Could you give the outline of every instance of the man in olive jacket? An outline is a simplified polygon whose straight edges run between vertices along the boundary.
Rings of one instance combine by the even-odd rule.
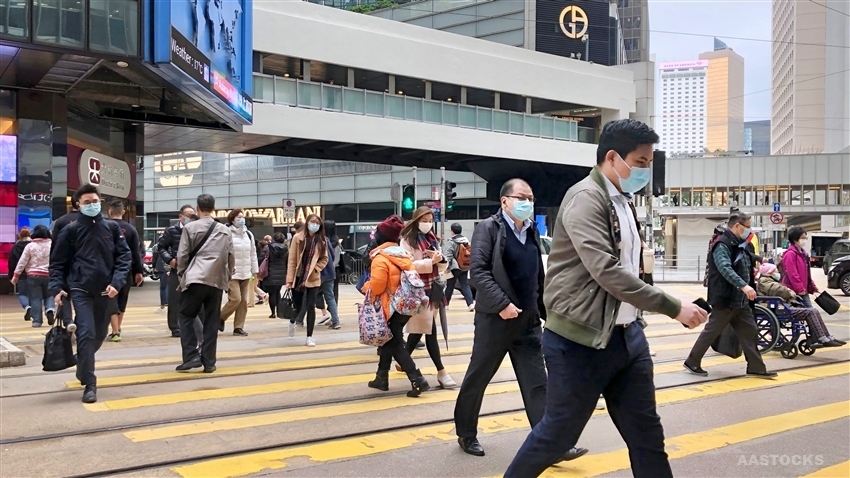
[[[588,177],[571,188],[564,197],[556,221],[545,283],[544,300],[547,316],[542,346],[548,372],[546,410],[542,421],[533,429],[506,472],[505,477],[537,477],[576,444],[593,412],[600,394],[604,396],[612,418],[630,450],[634,477],[666,478],[672,475],[664,445],[663,429],[656,409],[653,365],[644,331],[640,310],[660,312],[694,328],[706,321],[706,313],[693,304],[684,304],[640,279],[642,249],[637,217],[629,196],[645,187],[649,181],[654,144],[660,139],[653,130],[642,122],[626,119],[607,123],[601,134],[597,151],[597,164]]]

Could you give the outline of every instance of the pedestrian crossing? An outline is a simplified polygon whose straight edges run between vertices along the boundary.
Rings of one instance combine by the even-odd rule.
[[[273,474],[286,470],[292,476],[500,476],[530,430],[508,356],[487,391],[478,428],[488,456],[479,459],[462,454],[456,443],[452,414],[458,390],[431,390],[415,400],[402,395],[409,385],[404,374],[391,371],[390,393],[366,388],[378,361],[373,348],[358,344],[355,331],[346,331],[310,350],[283,335],[282,320],[256,318],[282,330],[280,335],[268,334],[239,350],[220,351],[218,369],[214,374],[173,372],[179,360],[179,345],[141,347],[132,357],[112,356],[98,363],[100,402],[79,404],[80,388],[71,371],[16,379],[33,382],[30,394],[7,396],[10,378],[4,378],[0,440],[60,432],[64,437],[3,445],[1,455],[10,476],[68,476],[58,463],[81,463],[77,473],[117,474],[134,471],[130,476],[233,477]],[[850,439],[834,426],[850,428],[850,346],[819,350],[814,356],[787,360],[772,352],[764,356],[768,367],[781,373],[775,381],[743,377],[745,361],[709,353],[701,364],[709,373],[708,379],[687,374],[681,364],[699,332],[684,329],[674,321],[654,316],[645,332],[655,353],[656,400],[667,434],[667,450],[676,476],[721,476],[703,461],[717,454],[738,458],[746,447],[763,447],[765,442],[808,431],[807,441],[817,441],[820,433],[839,433],[833,440]],[[596,410],[579,443],[592,451],[582,459],[553,466],[542,476],[630,476],[628,453],[604,410]],[[446,369],[460,384],[472,351],[473,329],[463,324],[452,326],[448,350],[442,349]],[[850,449],[824,455],[823,462],[788,470],[777,468],[771,476],[850,476]],[[64,418],[39,432],[24,411],[35,407],[48,409]],[[416,351],[413,357],[433,386],[436,371],[425,351]],[[31,460],[32,455],[50,449],[51,460]],[[162,314],[138,319],[166,321]],[[434,467],[448,459],[450,470]]]

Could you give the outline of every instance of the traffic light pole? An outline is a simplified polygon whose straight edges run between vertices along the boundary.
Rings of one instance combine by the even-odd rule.
[[[441,193],[440,206],[441,208],[440,213],[440,236],[441,240],[445,241],[445,227],[447,207],[446,198],[446,191],[445,187],[446,183],[446,172],[445,167],[440,167],[441,175],[441,180],[440,189]]]
[[[417,207],[418,202],[418,198],[417,171],[417,167],[412,167],[413,183],[412,181],[413,187],[413,196],[414,202],[412,211],[415,211]]]

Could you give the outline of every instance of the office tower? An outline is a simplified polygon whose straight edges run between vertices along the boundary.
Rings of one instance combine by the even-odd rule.
[[[709,60],[669,62],[660,64],[661,94],[661,105],[660,126],[661,142],[659,148],[671,154],[702,153],[705,147],[707,83],[707,73],[709,66]]]
[[[699,55],[700,60],[708,60],[708,65],[706,83],[706,136],[705,147],[709,152],[720,151],[737,151],[742,147],[743,141],[744,93],[744,58],[736,53],[724,43],[715,38],[715,51],[703,53]]]

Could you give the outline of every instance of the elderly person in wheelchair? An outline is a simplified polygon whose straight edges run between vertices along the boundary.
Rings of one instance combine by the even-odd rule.
[[[839,347],[847,344],[830,335],[818,310],[805,307],[797,293],[780,283],[781,276],[775,265],[766,263],[759,268],[760,277],[758,281],[758,292],[760,296],[779,297],[789,304],[792,315],[795,319],[804,320],[807,324],[810,338],[809,345],[813,350],[822,347]],[[810,339],[816,337],[817,341]]]

